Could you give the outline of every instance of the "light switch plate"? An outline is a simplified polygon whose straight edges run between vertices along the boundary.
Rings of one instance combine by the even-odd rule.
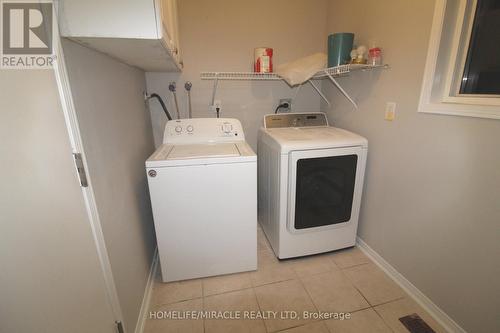
[[[394,102],[387,102],[386,105],[385,111],[385,115],[384,119],[388,121],[393,121],[395,118],[396,107],[396,103]]]

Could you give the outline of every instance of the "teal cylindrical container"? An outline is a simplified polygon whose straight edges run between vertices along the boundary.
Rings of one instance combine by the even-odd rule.
[[[354,35],[353,33],[335,33],[328,36],[328,67],[333,67],[345,64],[349,62],[350,57],[350,53],[352,49],[353,45]]]

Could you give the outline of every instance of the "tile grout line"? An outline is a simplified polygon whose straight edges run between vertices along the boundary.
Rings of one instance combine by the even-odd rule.
[[[366,302],[368,305],[368,307],[363,309],[358,310],[358,311],[366,309],[373,307],[372,305],[366,297],[358,287],[356,286],[347,273],[343,272],[345,271],[341,269],[341,272],[342,274],[350,284],[361,296]],[[355,310],[354,312],[356,312]]]
[[[253,286],[250,286],[250,287],[234,289],[234,290],[225,291],[220,293],[212,294],[204,296],[202,297],[205,298],[212,297],[216,296],[223,295],[234,292],[246,290],[253,288]]]
[[[288,278],[283,280],[275,281],[267,283],[257,285],[253,285],[253,283],[252,282],[252,287],[256,288],[257,287],[265,286],[278,283],[283,282],[289,281],[292,280],[299,278],[295,276],[296,277]]]
[[[350,314],[357,312],[368,309],[372,308],[372,306],[370,303],[357,287],[355,286],[345,273],[341,270],[339,272],[343,274],[346,279],[350,284],[361,296],[366,302],[368,306],[353,311],[349,311]],[[323,273],[328,273],[333,271],[328,271],[330,272],[325,272]],[[309,295],[311,299],[312,299],[312,296]],[[304,285],[305,290],[308,291],[307,290]],[[323,321],[327,321],[325,320],[320,320]],[[313,299],[313,302],[315,305],[314,301]],[[315,274],[318,275],[320,274]]]
[[[359,267],[359,266],[371,264],[373,262],[365,262],[367,263],[363,263],[355,264],[350,266],[342,267],[338,267],[342,270],[345,270],[350,269],[355,267]]]
[[[150,307],[150,310],[152,310],[152,308],[158,308],[166,306],[168,306],[185,302],[190,301],[192,301],[204,298],[203,296],[199,296],[201,297],[196,297],[192,298],[179,300],[174,302],[164,303],[153,305],[154,306]]]
[[[375,308],[373,307],[381,305],[385,304],[402,299],[408,296],[406,293],[406,292],[403,291],[405,295],[388,301],[377,304],[372,304],[363,293],[356,285],[352,280],[349,274],[342,272],[345,274],[349,281],[353,286],[361,295],[366,301],[370,306],[371,308]],[[357,267],[362,265],[355,265],[357,266],[351,266],[353,267]]]
[[[258,298],[256,294],[255,287],[252,287],[253,294],[255,298],[259,311],[260,312],[262,313],[264,311],[261,307],[260,302],[259,304]],[[269,333],[269,331],[265,322],[265,320],[261,319],[265,329],[267,333]]]
[[[202,311],[205,311],[205,297],[202,297]],[[206,331],[206,326],[205,328],[206,321],[204,317],[203,320],[203,324],[202,322],[203,329],[203,333],[207,332]],[[202,296],[203,294],[203,283],[202,285]]]
[[[371,305],[371,307],[375,308],[376,307],[397,301],[410,297],[408,295],[404,295],[406,296],[399,297],[392,300],[386,301],[375,305]]]
[[[299,279],[302,278],[313,276],[330,272],[332,272],[335,270],[331,269],[327,269],[329,270],[313,273],[307,274],[303,276],[301,276],[297,273],[293,267],[290,268],[295,272],[295,273]],[[339,270],[341,269],[336,266],[335,267]]]
[[[313,321],[313,322],[300,325],[287,328],[277,331],[271,332],[268,333],[281,333],[291,329],[295,329],[298,328],[311,324],[319,323],[323,323],[327,321],[325,320],[316,320],[318,321]],[[325,325],[326,328],[328,332],[334,333],[332,332],[331,332],[327,325]]]
[[[201,280],[200,283],[201,283],[202,295],[202,311],[205,311],[205,288],[203,282],[203,280]],[[206,333],[206,321],[204,317],[203,320],[203,333]]]
[[[386,326],[388,328],[393,332],[395,332],[378,312],[375,308],[375,307],[393,302],[400,300],[405,298],[405,296],[392,300],[378,304],[374,305],[372,305],[361,291],[350,279],[348,274],[345,274],[349,281],[365,300],[369,306],[369,307],[355,311],[351,313],[357,312],[368,309],[372,309],[376,314],[379,318],[380,317]],[[356,265],[359,266],[361,265]]]
[[[290,329],[307,325],[307,323],[302,325],[294,326],[286,328],[281,330],[275,331],[270,331],[267,326],[265,322],[265,320],[263,320],[264,326],[266,330],[267,333],[278,333]],[[299,284],[300,282],[301,284],[300,279],[297,275],[296,278],[294,278],[287,280],[283,281],[279,281],[267,284],[262,285],[260,286],[265,286],[277,283],[286,282],[295,280],[299,280]],[[256,294],[255,287],[251,289],[253,289],[256,300],[260,311],[264,311],[261,307],[260,302],[259,304],[258,298]],[[293,269],[292,267],[292,271],[296,276],[297,274]],[[312,303],[316,310],[317,310],[314,304],[311,299]]]
[[[318,312],[319,312],[318,308],[309,292],[308,291],[305,285],[299,276],[298,280],[303,289],[304,289],[310,300],[313,305],[313,306],[317,313]]]
[[[307,325],[311,323],[323,321],[321,320],[313,320],[313,321],[308,323],[308,322],[294,326],[289,327],[275,331],[269,331],[266,325],[265,324],[266,332],[269,333],[277,333],[285,331],[291,329],[301,327]],[[306,289],[302,284],[299,277],[296,278],[298,279],[293,279],[285,281],[276,282],[276,283],[287,282],[291,281],[296,280],[299,282],[304,289],[307,295],[310,299],[313,306],[316,311],[318,311],[316,306],[312,300],[311,296],[309,294]],[[257,297],[256,297],[259,308],[262,312],[263,311],[261,308]],[[255,295],[256,295],[255,291],[255,287],[254,290]]]
[[[369,306],[368,308],[373,308],[372,304],[371,303],[362,292],[354,283],[351,279],[348,274],[347,274],[342,271],[342,272],[346,277],[349,282],[353,287],[363,298]]]
[[[410,297],[410,295],[403,289],[399,286],[397,286],[401,289],[403,296],[397,297],[393,299],[376,304],[373,304],[370,302],[368,300],[353,282],[351,282],[359,291],[365,298],[372,308],[399,300]],[[377,268],[377,264],[374,261],[369,258],[368,257],[369,262],[348,267],[347,267],[342,271],[347,271],[351,269],[352,268],[356,268],[365,265],[373,265]],[[384,277],[388,278],[392,282],[393,282],[386,272],[382,271]],[[351,280],[350,275],[346,273],[347,277]]]
[[[373,310],[376,314],[384,323],[392,332],[396,333],[395,331],[389,324],[381,315],[377,310],[375,307],[372,307]],[[387,303],[383,303],[386,304],[387,304]],[[387,302],[389,303],[391,302]]]

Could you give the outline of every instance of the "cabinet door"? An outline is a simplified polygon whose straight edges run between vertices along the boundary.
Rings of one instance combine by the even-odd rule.
[[[180,59],[179,38],[178,31],[178,19],[177,0],[160,0],[161,17],[163,36],[177,61],[181,60]]]
[[[94,37],[117,38],[159,39],[156,23],[155,8],[154,0],[60,0],[59,4],[61,35],[67,37]]]

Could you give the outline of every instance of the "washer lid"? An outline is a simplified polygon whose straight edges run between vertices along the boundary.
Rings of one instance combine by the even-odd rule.
[[[203,158],[212,157],[229,157],[240,156],[240,153],[234,143],[220,143],[216,144],[197,144],[175,145],[173,147],[170,151],[166,158],[167,160],[186,159]]]
[[[190,144],[180,145],[162,144],[145,162],[147,168],[154,167],[167,167],[176,166],[199,165],[250,162],[256,162],[256,156],[252,149],[244,140],[240,142],[224,143]]]
[[[347,147],[356,146],[368,147],[368,143],[366,139],[361,136],[343,129],[327,126],[323,127],[298,127],[261,129],[262,135],[262,139],[266,141],[271,145],[278,149],[283,153],[287,153],[291,151],[300,150]]]

